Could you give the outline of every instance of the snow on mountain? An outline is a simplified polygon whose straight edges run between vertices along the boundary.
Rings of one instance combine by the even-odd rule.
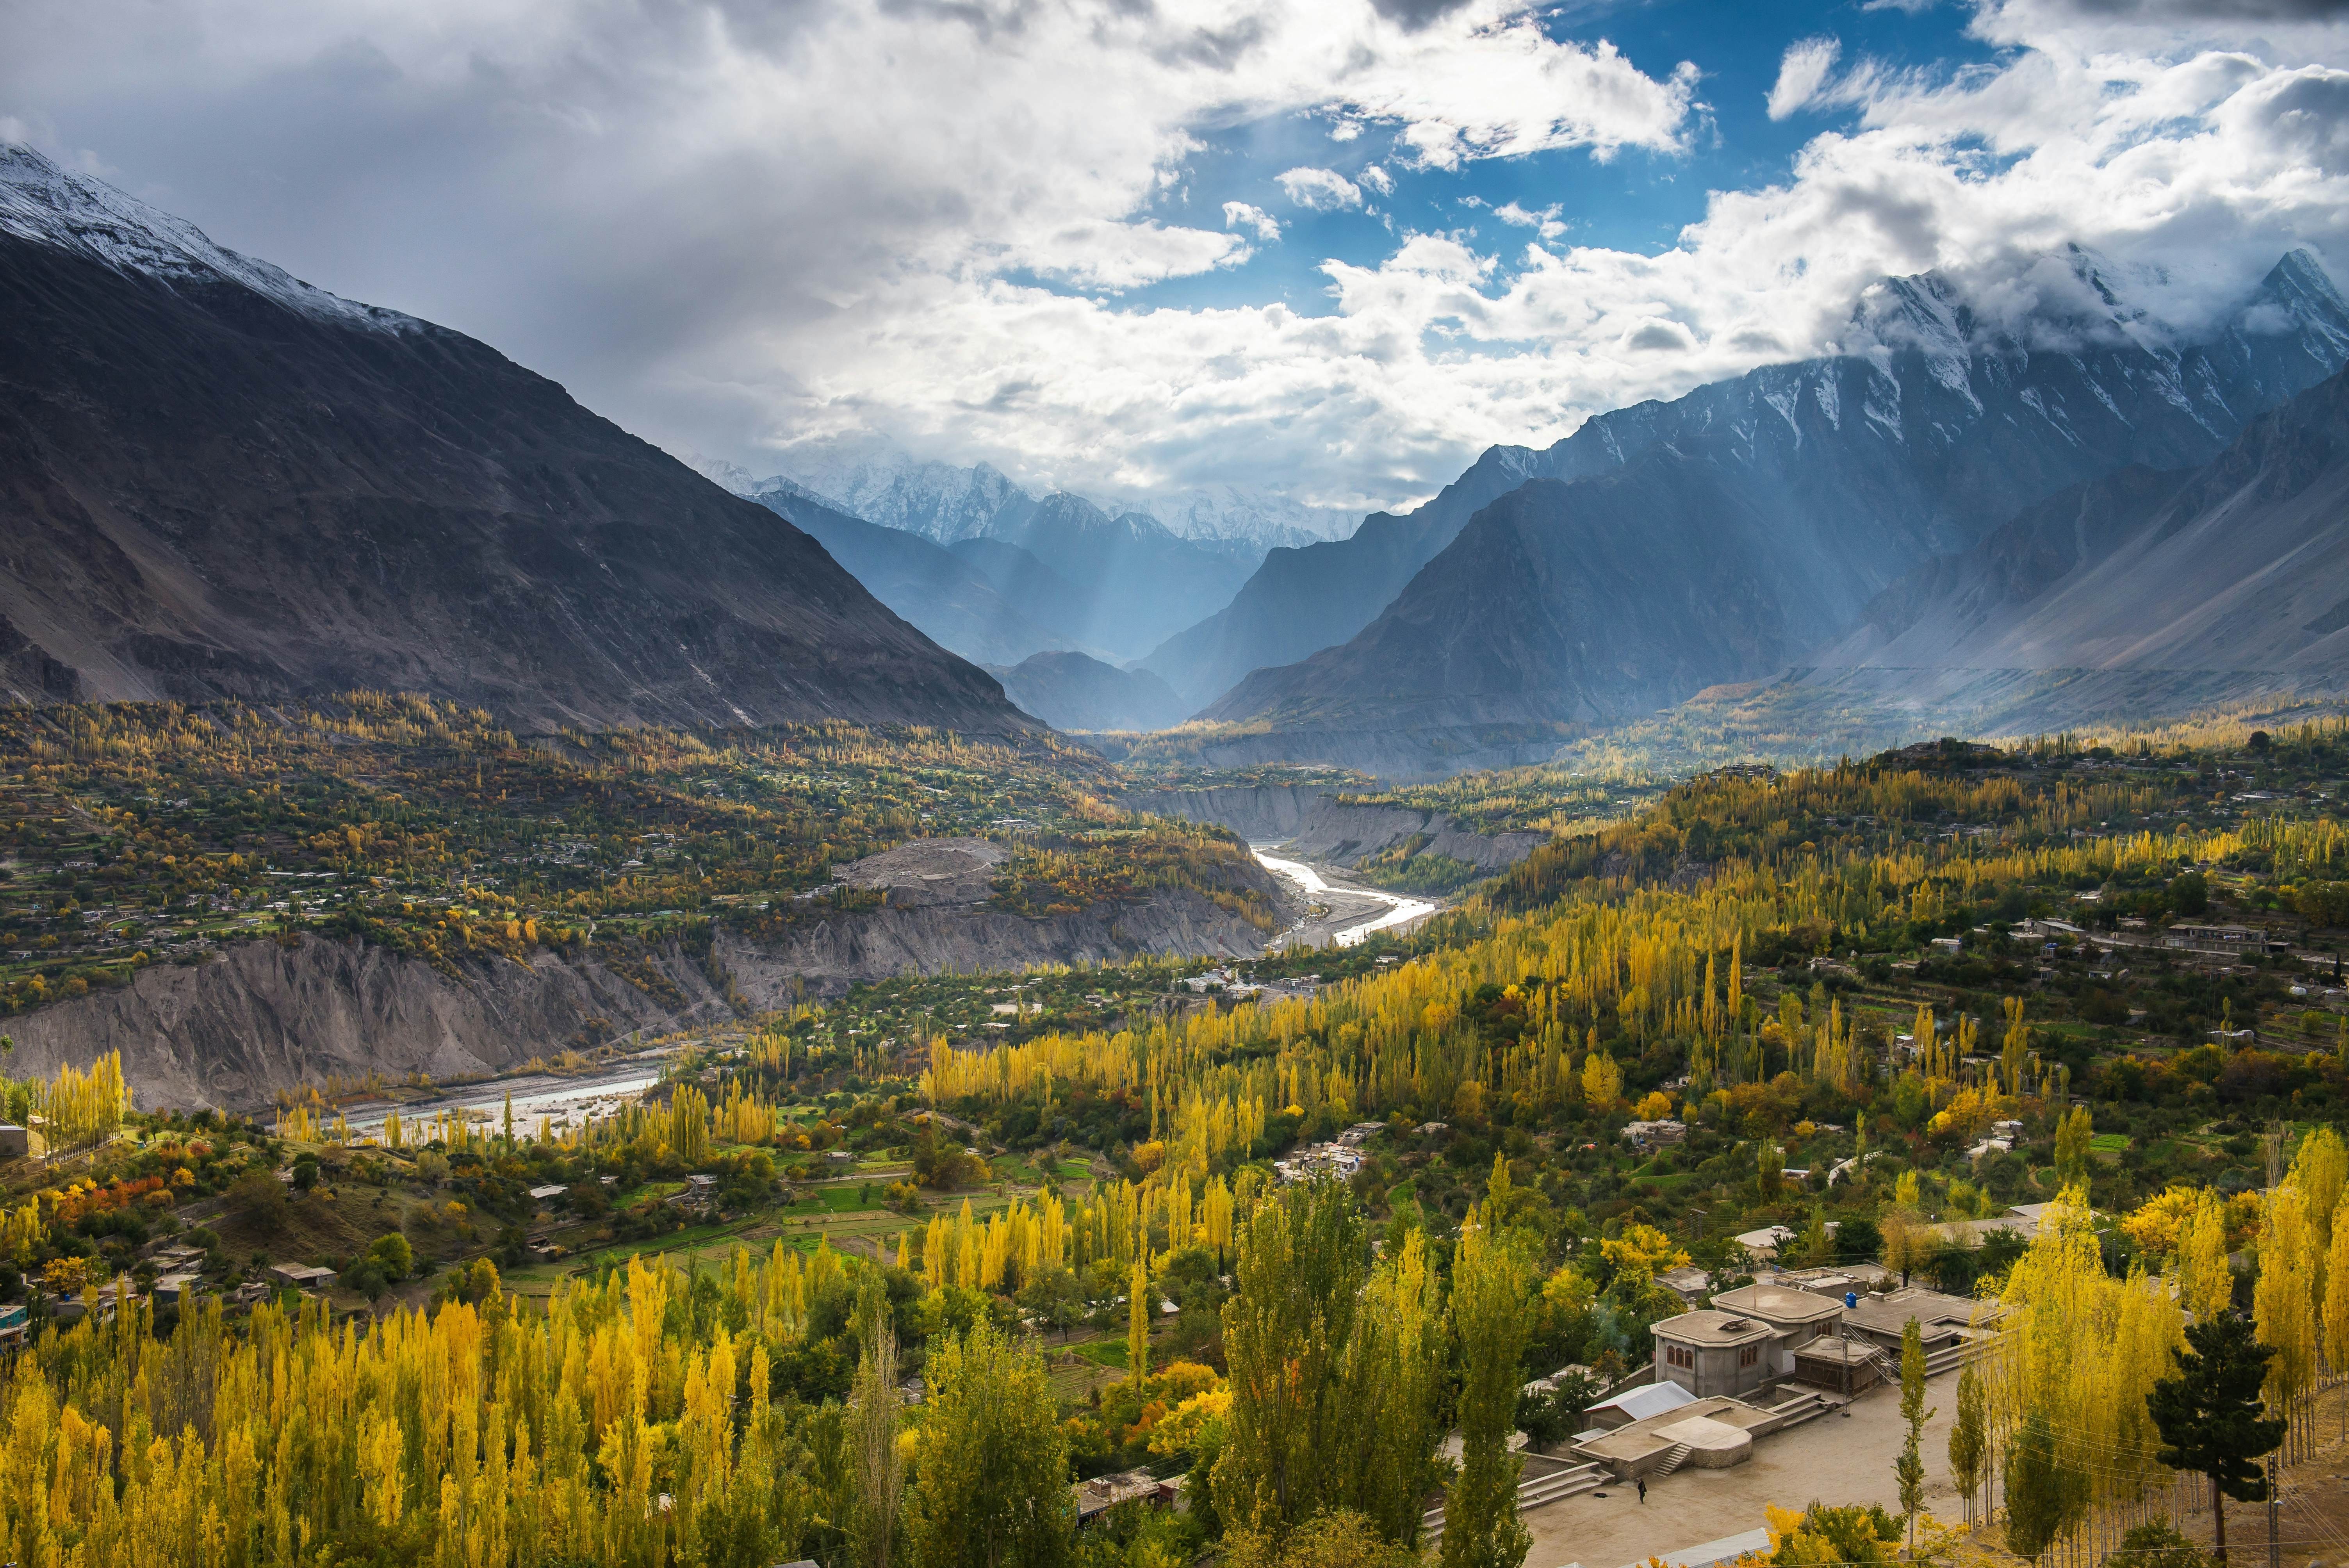
[[[1243,542],[1261,548],[1293,547],[1348,537],[1362,521],[1361,511],[1310,506],[1273,492],[1248,490],[1227,485],[1215,485],[1127,501],[1128,509],[1150,515],[1178,535],[1195,540]]]
[[[225,283],[240,285],[313,317],[392,332],[421,331],[426,324],[403,314],[340,298],[293,277],[278,267],[218,246],[192,224],[148,206],[103,182],[66,171],[35,150],[21,144],[0,142],[0,232],[67,249],[95,258],[119,272],[148,275],[173,287]]]
[[[1366,766],[1363,737],[1381,737],[1380,770],[1455,768],[1485,728],[1589,723],[1677,703],[1704,686],[1758,678],[1848,633],[1880,593],[1933,558],[1961,552],[2043,498],[2133,464],[2168,469],[2210,461],[2262,414],[2340,370],[2349,344],[2349,307],[2307,253],[2294,252],[2229,314],[2184,328],[2145,310],[2085,252],[2059,256],[2029,285],[1994,298],[1934,275],[1887,281],[1870,291],[1840,354],[1754,371],[1683,395],[1599,416],[1543,453],[1497,448],[1417,514],[1371,521],[1347,543],[1274,555],[1225,611],[1154,652],[1142,665],[1195,700],[1223,678],[1237,681],[1202,717],[1267,727],[1280,739],[1251,755]]]
[[[968,538],[1004,537],[1044,498],[985,462],[965,467],[919,459],[881,443],[811,444],[787,452],[783,472],[752,481],[739,465],[714,459],[687,459],[709,477],[748,496],[776,489],[793,491],[852,515],[948,544]],[[1308,505],[1273,492],[1215,484],[1165,494],[1088,496],[1084,498],[1109,516],[1140,513],[1178,537],[1206,544],[1246,546],[1256,552],[1347,536],[1360,521],[1359,512]]]
[[[1025,513],[1038,500],[985,462],[967,468],[917,459],[894,449],[812,446],[791,452],[789,470],[759,482],[759,490],[786,489],[821,499],[848,514],[946,543],[967,538],[996,536],[1006,512]]]
[[[747,469],[725,459],[708,457],[690,448],[673,449],[670,453],[692,469],[733,493],[747,499],[756,499],[761,480]]]

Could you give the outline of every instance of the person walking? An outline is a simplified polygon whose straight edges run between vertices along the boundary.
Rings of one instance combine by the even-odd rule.
[[[1637,1491],[1640,1503],[1644,1506],[1648,1490],[1644,1477],[1637,1479]]]

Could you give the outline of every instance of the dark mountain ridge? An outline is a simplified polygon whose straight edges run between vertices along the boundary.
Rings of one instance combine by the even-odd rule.
[[[983,666],[1016,663],[1043,649],[1077,647],[1079,640],[1060,622],[1069,595],[1035,592],[1027,584],[1000,581],[957,549],[950,550],[922,537],[852,517],[813,500],[771,490],[758,498],[761,504],[809,534],[884,604],[942,646]],[[1040,577],[1051,573],[1017,547],[984,541],[999,552],[1028,560]]]
[[[1837,541],[1882,530],[1881,542],[1865,540],[1847,612],[1920,559],[1962,547],[2030,501],[2133,460],[2171,466],[2208,459],[2252,416],[2332,373],[2349,354],[2349,311],[2313,257],[2295,251],[2216,329],[2187,343],[2124,304],[2085,253],[2064,256],[2077,297],[2065,317],[1988,327],[1946,280],[1933,274],[1886,281],[1854,307],[1849,354],[1779,366],[1596,417],[1547,449],[1495,446],[1435,498],[1406,516],[1373,516],[1351,540],[1272,553],[1224,612],[1169,640],[1141,663],[1202,704],[1257,669],[1302,661],[1363,629],[1482,508],[1530,480],[1578,480],[1623,470],[1658,449],[1715,464],[1727,480],[1779,495],[1797,549],[1804,532],[1823,528]]]
[[[2259,413],[2337,370],[2349,351],[2349,311],[2310,257],[2295,252],[2218,333],[2182,349],[2118,308],[2093,332],[2071,322],[2053,347],[2012,335],[1985,346],[1969,311],[1939,279],[1902,280],[1867,302],[1873,351],[1764,368],[1680,398],[1603,416],[1539,459],[1568,476],[1529,480],[1480,510],[1359,635],[1289,666],[1256,670],[1203,717],[1275,729],[1291,758],[1344,755],[1361,767],[1363,736],[1385,735],[1391,771],[1427,772],[1463,749],[1456,730],[1522,725],[1530,756],[1548,743],[1549,727],[1609,722],[1682,699],[1706,686],[1760,677],[1848,630],[1877,594],[1927,560],[1962,549],[2035,500],[2122,466],[2209,461]],[[1509,454],[1482,483],[1495,483],[1522,466]]]
[[[1807,660],[1806,685],[1831,682],[1921,711],[1992,709],[2002,726],[2075,724],[2159,704],[2349,683],[2349,374],[2330,378],[2255,421],[2211,463],[2181,473],[2135,467],[2066,490],[2023,512],[1968,551],[1937,559],[1903,578],[1868,606],[1860,627]]]
[[[1040,652],[1012,666],[988,666],[1020,709],[1063,731],[1152,731],[1181,722],[1185,707],[1171,689],[1147,671],[1122,669],[1076,652]]]
[[[314,290],[97,182],[63,173],[27,149],[0,146],[0,689],[15,699],[280,697],[353,687],[419,690],[481,705],[519,727],[761,724],[831,717],[1001,731],[1027,727],[991,679],[892,614],[804,533],[578,406],[559,387],[460,334]]]

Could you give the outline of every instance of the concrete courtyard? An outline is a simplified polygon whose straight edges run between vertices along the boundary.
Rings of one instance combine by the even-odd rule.
[[[1750,1460],[1724,1470],[1684,1469],[1651,1485],[1644,1507],[1634,1487],[1614,1485],[1533,1510],[1522,1517],[1534,1540],[1525,1568],[1615,1568],[1764,1527],[1765,1504],[1797,1510],[1815,1501],[1836,1504],[1878,1502],[1898,1511],[1898,1486],[1892,1470],[1904,1434],[1897,1387],[1879,1387],[1857,1398],[1845,1414],[1829,1414],[1755,1442]],[[1948,1474],[1947,1437],[1955,1414],[1958,1374],[1951,1372],[1929,1381],[1927,1406],[1936,1413],[1927,1424],[1921,1447],[1928,1475],[1925,1509],[1948,1521],[1961,1512]]]

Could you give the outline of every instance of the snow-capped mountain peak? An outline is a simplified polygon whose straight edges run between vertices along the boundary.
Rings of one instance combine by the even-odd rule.
[[[170,285],[223,283],[243,286],[313,318],[385,331],[421,330],[424,324],[400,313],[349,301],[295,279],[278,267],[219,246],[191,223],[160,211],[99,181],[62,170],[38,151],[21,144],[0,142],[0,232],[81,253],[121,273],[144,274]]]

